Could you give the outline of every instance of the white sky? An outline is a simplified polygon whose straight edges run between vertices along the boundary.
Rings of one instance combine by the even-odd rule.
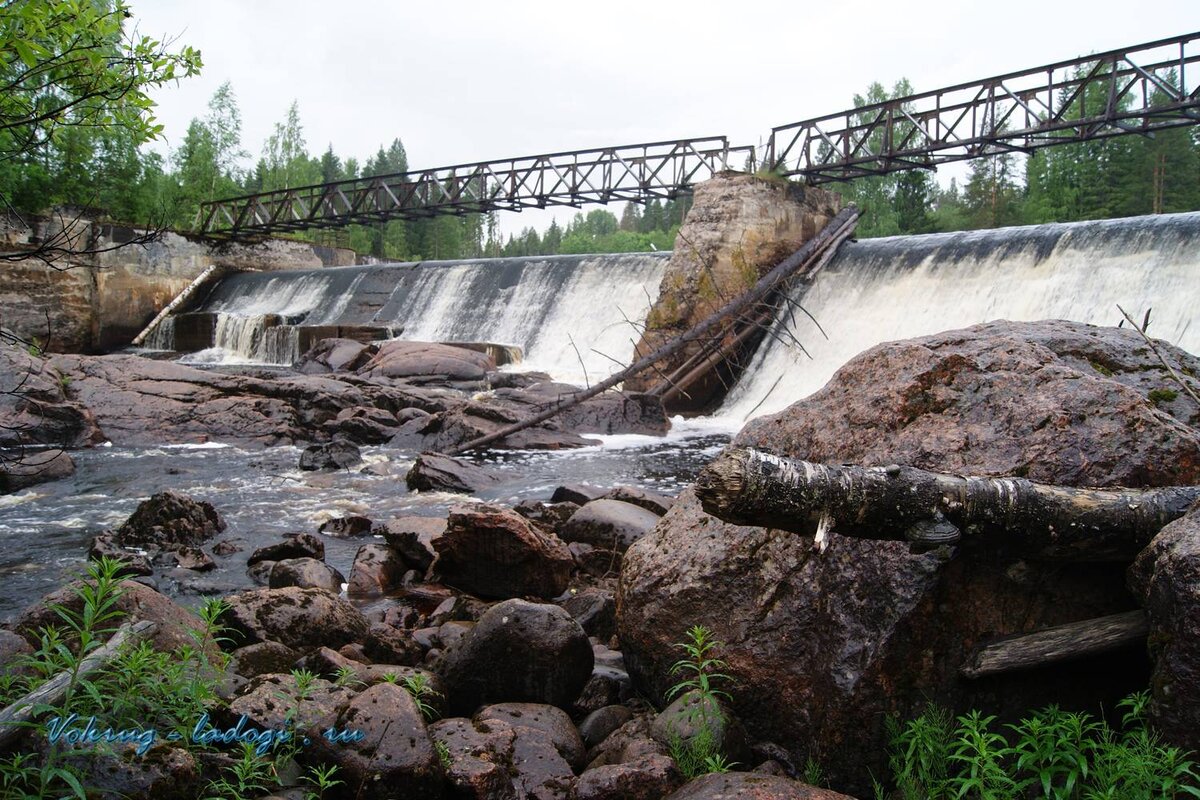
[[[232,82],[243,116],[243,145],[256,161],[264,141],[294,98],[298,102],[309,152],[319,156],[330,142],[341,157],[364,159],[398,136],[405,143],[411,167],[420,168],[556,151],[723,134],[734,144],[759,144],[771,127],[842,110],[876,79],[887,86],[906,76],[917,92],[1200,29],[1200,7],[1195,0],[1156,0],[1148,3],[1046,0],[903,2],[776,2],[737,3],[609,0],[603,3],[521,1],[283,0],[130,0],[140,32],[192,45],[203,52],[203,74],[154,93],[167,139],[159,148],[177,148],[192,117],[205,115],[211,94],[225,79]],[[549,224],[550,211],[500,215],[505,232]],[[557,211],[561,223],[575,211]]]

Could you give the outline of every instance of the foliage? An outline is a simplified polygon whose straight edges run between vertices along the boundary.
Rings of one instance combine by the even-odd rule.
[[[430,702],[442,695],[433,689],[429,677],[422,672],[402,678],[400,684],[412,697],[418,709],[427,721],[433,721],[437,716],[437,711]]]
[[[684,736],[671,723],[668,730],[668,748],[682,774],[689,779],[708,773],[729,771],[734,765],[728,762],[720,751],[720,743],[717,739],[717,731],[724,721],[720,703],[720,698],[731,699],[730,694],[717,686],[732,681],[729,676],[719,671],[726,667],[726,663],[713,654],[723,645],[714,639],[711,630],[697,624],[687,631],[687,641],[675,644],[686,655],[671,667],[670,673],[680,678],[666,693],[667,700],[684,695],[689,699],[684,712],[691,731],[690,735]]]
[[[57,0],[53,2],[14,0],[0,4],[0,185],[4,187],[2,201],[11,207],[40,210],[54,203],[127,205],[130,186],[145,175],[136,148],[161,133],[163,127],[156,123],[148,91],[173,80],[197,74],[201,66],[200,52],[127,31],[130,10],[124,0]]]
[[[1139,692],[1118,704],[1125,711],[1120,732],[1084,713],[1067,712],[1053,706],[1034,712],[1004,733],[996,729],[995,718],[976,711],[954,718],[947,710],[931,704],[920,716],[902,725],[897,719],[889,720],[889,761],[896,800],[1008,800],[1012,798],[1044,798],[1048,800],[1149,800],[1153,798],[1200,797],[1200,777],[1192,760],[1178,749],[1164,745],[1145,727],[1144,714],[1149,694]],[[880,784],[875,795],[884,796]]]

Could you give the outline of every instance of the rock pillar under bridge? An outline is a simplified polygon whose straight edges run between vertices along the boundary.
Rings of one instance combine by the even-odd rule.
[[[674,252],[664,274],[658,298],[649,312],[645,331],[635,354],[640,358],[710,316],[724,304],[747,290],[762,276],[824,227],[841,207],[840,196],[827,191],[739,173],[724,173],[696,186],[693,205],[675,241]],[[719,338],[728,356],[705,360],[703,351],[716,344],[700,340],[653,369],[625,382],[629,391],[663,390],[668,377],[675,389],[664,394],[664,405],[674,413],[700,413],[717,406],[765,333],[758,331],[745,334],[730,322]]]

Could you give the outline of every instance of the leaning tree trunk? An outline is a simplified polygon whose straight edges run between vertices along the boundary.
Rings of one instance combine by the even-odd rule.
[[[827,530],[858,538],[909,541],[924,547],[955,543],[962,537],[984,537],[1029,557],[1076,561],[1131,561],[1163,526],[1183,515],[1200,496],[1199,486],[1146,489],[1079,489],[1041,484],[1015,477],[980,478],[941,474],[904,466],[872,467],[826,465],[778,457],[751,449],[733,449],[712,462],[697,479],[696,491],[705,511],[726,521],[815,535]]]

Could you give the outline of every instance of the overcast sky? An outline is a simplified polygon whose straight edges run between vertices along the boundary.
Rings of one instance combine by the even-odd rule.
[[[724,134],[735,144],[759,144],[773,126],[842,110],[874,80],[889,86],[903,76],[921,91],[1200,29],[1197,0],[1156,0],[1146,3],[1013,0],[1001,4],[954,0],[938,2],[674,2],[609,0],[603,3],[452,0],[130,0],[140,32],[192,45],[203,52],[203,74],[154,93],[167,139],[160,149],[177,148],[191,118],[204,115],[211,94],[223,81],[231,80],[243,115],[243,145],[256,161],[268,134],[297,99],[309,152],[319,155],[331,142],[339,156],[364,159],[397,136],[405,143],[411,167],[419,168],[564,150]],[[502,213],[504,231],[549,223],[547,215]]]

